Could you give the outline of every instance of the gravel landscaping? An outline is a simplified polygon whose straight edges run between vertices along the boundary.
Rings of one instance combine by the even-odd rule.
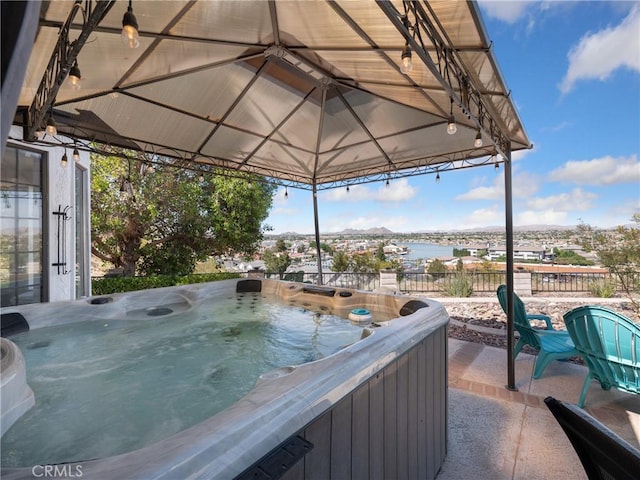
[[[434,298],[444,305],[450,317],[449,336],[460,340],[481,343],[490,346],[507,349],[506,328],[506,316],[502,310],[496,298],[471,298],[466,299]],[[640,324],[640,319],[634,311],[630,302],[626,299],[574,298],[535,297],[531,298],[523,298],[528,313],[545,314],[551,317],[554,328],[566,330],[562,317],[563,313],[573,308],[586,304],[603,306],[619,312],[636,322]],[[523,352],[533,354],[537,352],[525,345]],[[542,327],[545,322],[539,322]]]

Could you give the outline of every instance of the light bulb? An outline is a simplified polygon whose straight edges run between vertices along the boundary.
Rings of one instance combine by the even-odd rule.
[[[137,21],[132,8],[130,4],[127,11],[123,16],[121,37],[124,44],[131,48],[138,48],[140,44],[139,42],[138,27]]]
[[[455,120],[453,116],[450,116],[448,122],[447,128],[447,132],[450,136],[451,135],[455,134],[457,131],[457,126]]]
[[[401,67],[400,69],[403,74],[406,74],[412,71],[413,66],[412,63],[412,55],[410,46],[407,43],[403,49],[401,57]]]
[[[66,152],[66,150],[61,159],[61,165],[62,167],[66,167],[68,163],[68,157]]]
[[[80,85],[81,79],[81,74],[77,61],[76,61],[70,70],[69,75],[69,81],[71,84],[73,89],[76,90],[80,89],[81,83]]]
[[[80,159],[80,154],[77,148],[74,148],[73,153],[73,158],[75,162],[78,162]]]
[[[57,134],[57,127],[55,121],[51,115],[50,115],[47,120],[46,129],[45,128],[46,133],[52,136],[58,135]]]
[[[480,131],[478,131],[475,138],[474,145],[475,148],[479,148],[483,146],[483,142]]]

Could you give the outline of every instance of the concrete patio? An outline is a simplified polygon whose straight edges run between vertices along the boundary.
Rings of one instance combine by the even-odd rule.
[[[571,444],[542,400],[549,395],[569,403],[577,401],[586,373],[586,367],[568,362],[551,362],[540,379],[532,379],[535,356],[520,353],[515,364],[517,392],[506,390],[507,366],[507,350],[449,338],[449,424],[448,453],[437,480],[456,480],[464,478],[489,479],[520,479],[524,480],[549,479],[579,480],[587,477]],[[592,382],[586,400],[585,410],[634,446],[640,449],[640,397],[616,390],[603,391],[597,382]]]

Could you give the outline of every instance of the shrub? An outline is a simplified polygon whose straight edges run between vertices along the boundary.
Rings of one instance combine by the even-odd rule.
[[[615,282],[609,281],[602,279],[598,279],[600,280],[595,280],[589,283],[588,288],[593,297],[608,298],[615,296],[616,291],[616,286]]]
[[[92,279],[92,295],[103,295],[156,288],[206,282],[223,280],[235,278],[239,278],[241,274],[235,273],[222,272],[218,273],[196,274],[181,276],[162,275],[143,277],[116,277]]]
[[[468,297],[472,295],[473,291],[473,280],[471,276],[464,272],[461,272],[450,278],[452,280],[442,287],[444,292],[453,297]]]

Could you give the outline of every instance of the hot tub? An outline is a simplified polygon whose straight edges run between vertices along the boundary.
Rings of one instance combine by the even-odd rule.
[[[32,329],[59,323],[112,319],[164,318],[188,311],[202,300],[250,292],[292,304],[320,308],[346,317],[354,309],[361,308],[393,319],[368,325],[361,339],[321,359],[298,365],[285,365],[262,374],[251,391],[231,406],[196,425],[146,447],[111,457],[57,465],[58,472],[71,476],[81,474],[87,478],[146,478],[169,479],[200,478],[323,478],[435,478],[446,453],[447,395],[447,334],[448,316],[442,305],[434,301],[404,296],[374,294],[358,291],[270,280],[240,279],[131,293],[76,301],[27,306],[11,309],[22,313]],[[22,468],[2,468],[2,478],[33,478],[33,469],[42,465]]]
[[[0,352],[1,356],[0,365],[0,398],[2,411],[1,412],[1,436],[28,410],[35,404],[33,393],[26,381],[26,367],[23,355],[17,346],[9,340],[4,338],[0,338]]]

